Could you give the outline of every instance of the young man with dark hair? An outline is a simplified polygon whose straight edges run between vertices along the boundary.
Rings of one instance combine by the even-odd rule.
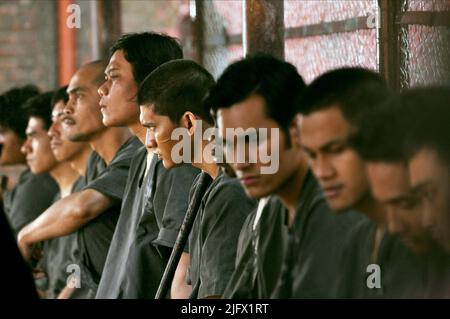
[[[78,247],[78,232],[68,235],[51,239],[45,242],[43,260],[44,269],[47,275],[48,281],[48,287],[46,293],[46,298],[53,298],[66,299],[70,297],[75,298],[81,298],[87,293],[87,289],[74,282],[69,284],[68,281],[69,274],[66,269],[70,265],[80,264],[80,255]],[[62,162],[67,162],[78,175],[77,179],[70,188],[61,189],[60,193],[56,196],[54,202],[71,194],[82,190],[84,186],[84,177],[86,174],[86,166],[92,150],[88,143],[84,142],[70,142],[63,130],[61,118],[64,116],[64,109],[65,105],[68,101],[67,86],[59,88],[53,95],[51,103],[52,107],[52,124],[48,130],[48,134],[50,138],[50,146],[57,161]]]
[[[19,244],[24,256],[28,256],[29,246],[35,242],[70,234],[78,230],[79,242],[79,247],[81,254],[81,285],[90,288],[92,297],[94,296],[99,282],[113,233],[119,216],[121,203],[131,160],[139,146],[139,142],[132,139],[127,128],[119,127],[105,127],[102,122],[102,116],[99,104],[98,88],[104,80],[103,71],[106,64],[100,60],[83,65],[73,76],[68,87],[69,100],[64,109],[64,115],[62,119],[68,139],[72,141],[88,142],[94,151],[89,159],[86,174],[86,186],[80,191],[67,196],[56,202],[38,218],[19,233]]]
[[[348,223],[344,223],[328,210],[326,203],[314,177],[308,168],[307,161],[300,147],[301,136],[294,121],[298,110],[295,101],[306,85],[293,65],[265,55],[249,56],[229,66],[220,77],[217,83],[211,90],[207,105],[215,114],[220,136],[228,147],[227,159],[249,196],[256,199],[269,197],[268,204],[250,215],[246,221],[240,235],[236,270],[225,293],[227,298],[267,298],[271,297],[312,298],[334,298],[333,283],[337,276],[335,264],[341,249],[340,242]],[[238,140],[244,141],[247,154],[240,156],[239,149],[234,146],[234,136],[228,136],[228,129],[234,129]],[[268,170],[266,159],[260,155],[267,151],[271,153]],[[252,152],[258,151],[259,157],[251,160]],[[251,131],[256,130],[251,136],[241,130]]]
[[[53,154],[50,144],[50,138],[48,135],[48,131],[51,125],[51,112],[52,108],[51,103],[53,92],[47,92],[31,98],[25,103],[24,108],[29,118],[28,125],[26,131],[27,138],[22,147],[23,152],[26,154],[26,158],[32,172],[36,174],[41,173],[49,173],[59,185],[59,194],[69,194],[75,182],[79,177],[78,173],[70,167],[70,163],[63,161],[57,161]],[[42,291],[43,297],[48,298],[52,298],[56,297],[53,286],[55,274],[48,266],[63,266],[57,265],[57,260],[47,260],[48,255],[52,254],[54,249],[54,244],[60,239],[53,241],[48,241],[44,242],[42,250],[44,257],[38,261],[36,279],[38,289]]]
[[[20,229],[40,215],[51,203],[58,190],[58,186],[48,173],[34,175],[27,167],[19,176],[17,183],[13,189],[4,191],[3,198],[0,202],[3,202],[3,207],[15,236],[17,236]],[[20,149],[26,138],[25,131],[28,121],[27,115],[23,108],[24,103],[30,98],[39,94],[38,88],[31,85],[12,89],[4,93],[0,97],[0,165],[2,166],[26,164],[25,156]],[[39,188],[39,192],[34,191]]]
[[[175,60],[164,64],[151,73],[144,81],[139,90],[138,101],[141,106],[141,115],[142,125],[147,128],[146,146],[155,150],[165,167],[171,169],[183,163],[191,164],[209,175],[213,180],[204,195],[189,238],[189,254],[185,252],[178,266],[176,277],[188,278],[188,283],[193,287],[189,295],[189,286],[185,296],[177,295],[172,291],[172,297],[211,298],[221,298],[235,267],[236,246],[240,229],[249,212],[253,209],[254,202],[247,198],[238,180],[226,176],[214,161],[211,144],[203,137],[207,129],[212,127],[213,121],[209,113],[203,106],[203,101],[214,82],[213,77],[202,67],[193,61],[183,60]],[[191,197],[199,185],[199,177],[191,190]],[[186,272],[187,260],[189,265],[188,276]]]
[[[368,112],[375,110],[390,97],[391,92],[380,75],[372,71],[356,67],[350,67],[330,71],[320,76],[311,83],[303,93],[299,103],[300,111],[299,123],[302,137],[302,146],[309,158],[310,164],[324,192],[331,209],[338,212],[353,209],[366,215],[370,219],[352,228],[345,242],[346,247],[340,267],[342,271],[337,285],[338,297],[349,298],[394,297],[417,297],[417,283],[411,276],[421,275],[413,265],[417,258],[395,238],[386,234],[387,219],[385,207],[373,197],[370,191],[364,160],[356,151],[349,146],[349,138],[363,128],[359,123]]]
[[[450,87],[431,87],[429,88],[418,88],[403,92],[399,98],[402,106],[413,110],[407,113],[411,127],[405,142],[405,150],[408,161],[408,167],[412,191],[421,198],[423,203],[422,222],[424,227],[429,228],[433,237],[446,254],[430,265],[430,275],[427,296],[431,298],[450,298],[450,196],[450,153],[449,149],[450,141],[450,127],[448,123],[450,112],[448,105],[450,98]]]
[[[405,143],[406,153],[408,160],[409,172],[413,190],[424,200],[424,224],[431,229],[435,238],[445,251],[450,252],[450,205],[449,201],[450,161],[449,141],[450,137],[450,130],[447,122],[450,112],[448,106],[450,94],[450,89],[445,87],[432,87],[430,88],[419,88],[404,92],[401,96],[401,103],[415,110],[409,114],[412,127]]]
[[[442,269],[450,264],[443,262],[442,254],[437,248],[436,242],[432,237],[430,227],[423,223],[424,202],[419,193],[412,188],[407,159],[403,146],[408,142],[408,136],[415,135],[417,123],[427,122],[427,116],[416,116],[425,112],[430,113],[420,99],[420,94],[413,93],[410,98],[408,90],[400,96],[392,99],[381,109],[366,114],[361,120],[359,133],[351,138],[351,144],[365,160],[368,178],[374,198],[384,204],[386,208],[388,229],[391,234],[399,236],[407,247],[420,256],[415,262],[410,262],[408,274],[410,283],[418,282],[416,286],[412,286],[416,291],[422,293],[426,284],[430,285],[435,297],[442,297],[443,289],[429,279],[436,275],[436,269]],[[418,269],[415,275],[411,274],[411,267]],[[421,124],[420,133],[427,125]],[[431,126],[425,134],[430,134]],[[440,280],[445,280],[445,276],[441,276]],[[442,97],[442,93],[435,96]],[[445,116],[445,112],[438,116]],[[430,103],[429,98],[425,102]],[[439,103],[431,103],[435,106]]]
[[[402,147],[405,141],[408,130],[408,108],[399,107],[400,101],[395,97],[381,107],[366,114],[358,124],[360,128],[356,134],[350,138],[349,142],[351,147],[355,149],[365,162],[367,176],[373,198],[385,206],[387,227],[390,234],[400,237],[405,245],[417,254],[422,254],[434,249],[435,243],[431,238],[429,230],[422,225],[422,202],[418,195],[411,189],[407,163]]]
[[[140,141],[142,146],[133,157],[121,209],[121,213],[108,254],[105,268],[100,283],[96,298],[154,298],[188,205],[189,190],[198,170],[186,165],[170,171],[164,169],[161,161],[154,156],[152,150],[147,151],[144,146],[146,131],[139,122],[139,105],[137,101],[138,88],[145,76],[158,66],[170,60],[182,58],[182,49],[174,38],[161,34],[146,32],[124,35],[112,46],[110,61],[105,71],[106,79],[97,92],[101,95],[100,105],[103,117],[103,123],[107,126],[127,126]]]

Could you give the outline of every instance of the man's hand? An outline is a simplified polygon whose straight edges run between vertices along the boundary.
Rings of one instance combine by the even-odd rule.
[[[29,243],[25,238],[21,230],[18,235],[18,243],[19,249],[21,252],[25,260],[31,263],[39,261],[42,257],[43,252],[42,251],[42,245],[39,243]]]
[[[28,262],[32,261],[31,260],[31,244],[28,243],[23,235],[22,231],[20,231],[18,235],[18,241],[17,239],[19,249],[24,259]]]

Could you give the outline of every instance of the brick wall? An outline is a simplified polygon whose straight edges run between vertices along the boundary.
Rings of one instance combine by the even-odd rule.
[[[56,35],[55,2],[52,0],[2,0],[0,3],[0,93],[14,86],[21,85],[28,83],[33,83],[39,86],[42,90],[53,89],[57,82],[56,61]]]

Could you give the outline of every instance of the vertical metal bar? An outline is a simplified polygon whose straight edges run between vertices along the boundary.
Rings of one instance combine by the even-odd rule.
[[[196,49],[196,59],[199,64],[203,65],[204,61],[205,47],[205,36],[204,38],[205,30],[205,7],[204,0],[195,0],[195,9],[194,32],[194,45]]]
[[[404,0],[378,0],[380,8],[380,19],[381,23],[379,40],[380,58],[380,72],[386,79],[391,87],[396,90],[400,90],[402,81],[401,74],[401,69],[402,65],[405,65],[405,57],[401,54],[404,52],[404,48],[402,49],[401,29],[397,21],[405,2]]]
[[[99,48],[100,58],[107,59],[109,56],[109,49],[116,40],[120,37],[121,33],[121,0],[97,0],[97,24],[99,36]]]
[[[245,0],[244,31],[245,35],[244,54],[251,54],[259,52],[270,54],[281,59],[284,59],[284,1],[262,0]]]
[[[95,60],[99,59],[100,57],[99,37],[98,22],[97,24],[98,18],[97,1],[95,0],[90,0],[90,13],[91,35],[91,49],[92,59]]]

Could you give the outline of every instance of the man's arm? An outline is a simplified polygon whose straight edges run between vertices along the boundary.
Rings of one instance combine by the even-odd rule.
[[[57,297],[57,299],[69,299],[72,294],[76,288],[72,288],[67,286],[66,285],[62,291],[61,291]]]
[[[18,239],[19,247],[24,257],[28,260],[30,253],[30,246],[34,243],[53,238],[71,234],[115,204],[116,201],[93,189],[86,189],[80,192],[72,194],[58,201],[51,206],[42,214],[32,222],[26,226],[19,232]]]
[[[188,253],[183,252],[179,261],[172,283],[171,288],[171,299],[188,299],[192,291],[192,286],[187,284],[187,272],[189,265],[190,259]]]

